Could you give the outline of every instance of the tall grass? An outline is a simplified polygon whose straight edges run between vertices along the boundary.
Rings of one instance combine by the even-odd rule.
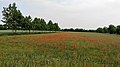
[[[116,35],[109,35],[93,33],[75,33],[69,32],[66,33],[62,32],[63,33],[44,34],[35,34],[25,35],[7,36],[1,36],[0,39],[0,67],[120,67],[120,36]]]

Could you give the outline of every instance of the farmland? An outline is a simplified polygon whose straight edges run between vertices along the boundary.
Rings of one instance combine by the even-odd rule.
[[[0,67],[120,67],[120,37],[119,35],[115,35],[94,33],[78,32],[80,33],[74,32],[61,32],[59,33],[41,34],[35,34],[23,35],[5,36],[0,36]]]

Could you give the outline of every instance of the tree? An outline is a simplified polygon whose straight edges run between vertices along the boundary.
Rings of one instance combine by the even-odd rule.
[[[59,28],[58,23],[54,23],[54,31],[60,31],[60,26]]]
[[[74,31],[74,29],[72,28],[68,29],[71,31]]]
[[[2,12],[3,16],[2,20],[3,18],[2,22],[6,24],[6,27],[7,25],[9,29],[15,30],[15,34],[16,32],[18,27],[19,28],[20,27],[20,23],[22,19],[22,17],[23,17],[21,12],[19,11],[21,10],[17,10],[16,3],[11,4],[13,5],[9,4],[10,5],[6,8],[7,7],[3,7],[4,10]]]
[[[109,33],[108,30],[108,28],[106,27],[104,27],[103,30],[104,33]]]
[[[109,25],[109,28],[108,29],[110,34],[115,34],[116,32],[116,27],[113,25]]]
[[[52,31],[53,31],[54,27],[53,28],[53,23],[50,19],[47,25],[47,30]]]
[[[32,27],[36,30],[45,30],[46,26],[46,23],[44,19],[36,18],[35,18],[32,23],[33,23],[34,26]]]
[[[19,9],[16,15],[17,28],[18,29],[22,29],[22,24],[24,20],[24,17],[20,11]]]
[[[118,25],[117,28],[116,32],[118,33],[116,34],[120,34],[120,25]]]
[[[23,17],[21,24],[21,30],[26,30],[27,23],[26,18],[27,17]]]
[[[39,28],[40,19],[36,17],[36,19],[35,17],[33,21],[32,22],[33,26],[32,27],[33,30],[38,30]]]
[[[58,23],[56,23],[52,24],[54,23],[50,20],[47,25],[47,30],[52,31],[60,31],[60,26],[59,28]]]
[[[80,29],[76,28],[75,31],[78,32],[83,32],[84,30],[85,29]]]
[[[25,30],[29,30],[29,32],[30,34],[30,30],[32,29],[32,21],[31,16],[27,16],[24,18]]]
[[[99,27],[99,28],[95,31],[99,33],[103,33],[103,29]]]
[[[12,27],[12,20],[11,22],[12,18],[11,19],[12,14],[11,9],[12,7],[10,3],[8,8],[3,7],[3,12],[2,10],[3,18],[2,19],[4,20],[0,20],[7,25],[5,26],[9,26],[7,27],[10,28]]]
[[[51,31],[56,30],[54,31],[60,30],[60,28],[57,23],[52,24],[54,23],[50,20],[47,25],[45,21],[45,20],[41,18],[42,19],[38,18],[35,18],[32,22],[32,20],[31,16],[26,16],[24,17],[20,11],[20,10],[17,9],[16,4],[17,3],[12,3],[14,4],[9,4],[9,6],[7,7],[3,7],[3,12],[2,10],[3,17],[1,21],[4,23],[5,23],[3,27],[4,27],[4,29],[9,29],[13,31],[14,33],[14,30],[16,34],[17,30],[29,30],[29,34],[30,32],[30,30],[49,30]],[[2,26],[0,26],[1,27],[2,29]]]
[[[4,28],[2,24],[0,24],[0,30],[3,30]]]
[[[47,29],[46,25],[47,27],[45,20],[43,19],[40,20],[41,28],[40,26],[41,30],[47,30]]]

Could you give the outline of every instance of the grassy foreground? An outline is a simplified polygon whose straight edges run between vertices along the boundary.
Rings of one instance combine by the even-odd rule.
[[[115,35],[92,33],[81,33],[65,32],[60,32],[62,33],[43,34],[36,34],[24,35],[6,36],[0,36],[0,67],[120,67],[120,37],[119,35]]]

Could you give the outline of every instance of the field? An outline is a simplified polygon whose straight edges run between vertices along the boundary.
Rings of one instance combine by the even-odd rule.
[[[81,33],[73,32],[62,32],[58,33],[42,34],[18,35],[10,36],[0,36],[0,67],[120,67],[120,37],[119,35],[115,35],[105,34],[80,32]]]
[[[60,32],[58,31],[45,31],[33,30],[35,31],[31,30],[30,32],[27,30],[17,30],[17,32],[16,33],[11,30],[0,30],[0,36],[7,35],[17,35],[30,34],[41,34],[45,33],[43,34],[51,33]]]

